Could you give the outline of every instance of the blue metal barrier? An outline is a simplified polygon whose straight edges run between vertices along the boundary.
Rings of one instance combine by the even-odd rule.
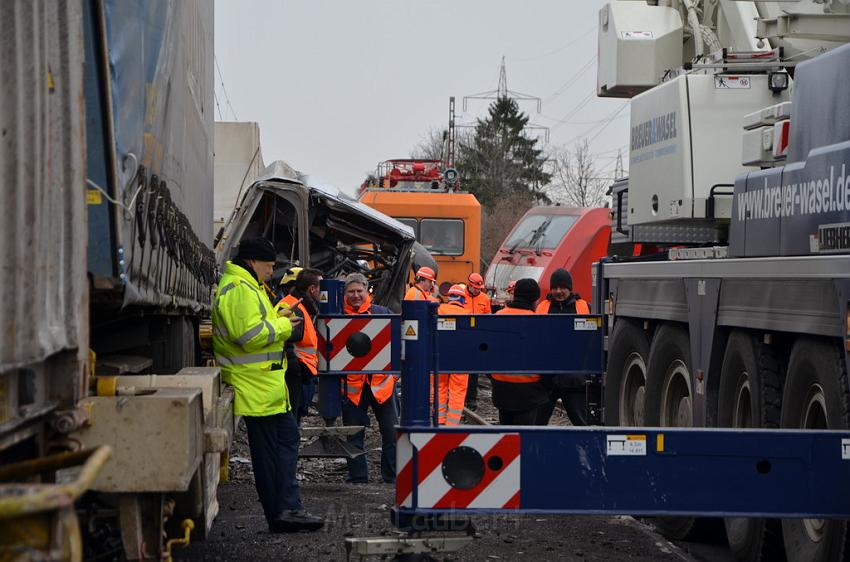
[[[401,338],[402,410],[397,445],[397,495],[392,517],[398,526],[409,526],[412,521],[436,521],[446,515],[501,512],[510,513],[680,515],[803,518],[850,518],[850,431],[797,431],[688,428],[642,428],[493,426],[431,427],[430,373],[496,372],[517,374],[602,373],[604,366],[604,321],[600,315],[555,315],[437,316],[437,305],[423,301],[404,301],[399,330],[393,329],[393,339]]]
[[[323,375],[318,378],[318,394],[320,415],[326,420],[335,419],[341,415],[342,397],[342,376]],[[324,279],[320,282],[320,294],[319,317],[331,314],[342,314],[344,310],[344,282],[340,280]],[[318,345],[322,345],[321,339]]]

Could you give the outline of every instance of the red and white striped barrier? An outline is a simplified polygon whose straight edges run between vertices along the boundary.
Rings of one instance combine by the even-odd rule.
[[[323,372],[343,372],[350,373],[362,371],[377,372],[392,370],[392,324],[389,318],[371,318],[355,317],[353,318],[320,318],[317,323],[318,347],[318,369]]]
[[[519,433],[485,433],[441,432],[437,433],[400,433],[397,442],[397,464],[396,503],[398,507],[412,508],[469,509],[520,509],[520,480],[521,466]],[[413,461],[414,453],[417,455],[416,470]],[[412,502],[416,489],[416,505]]]

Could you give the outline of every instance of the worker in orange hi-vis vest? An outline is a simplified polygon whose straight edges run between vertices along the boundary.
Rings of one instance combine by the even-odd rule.
[[[371,408],[377,422],[382,441],[381,464],[381,477],[385,483],[394,483],[396,475],[396,445],[395,426],[398,422],[397,404],[393,398],[395,389],[395,379],[392,375],[376,374],[347,374],[345,380],[345,387],[343,391],[342,416],[344,426],[370,426],[369,408]],[[346,315],[379,314],[390,314],[390,309],[372,303],[372,298],[368,291],[368,280],[361,273],[351,273],[344,280],[344,311]],[[345,480],[350,483],[368,483],[368,470],[366,454],[348,460],[349,477]],[[365,441],[365,429],[346,437],[348,442],[360,449],[364,449]]]
[[[480,274],[473,273],[469,275],[465,293],[465,305],[469,310],[471,314],[492,314],[490,298],[483,290],[485,286],[484,280]]]
[[[536,374],[492,374],[492,400],[499,413],[499,421],[501,425],[535,425],[538,409],[547,403],[549,398],[549,390],[546,383]],[[517,281],[514,289],[513,300],[504,308],[495,313],[499,315],[510,314],[523,315],[535,315],[535,306],[540,297],[540,289],[535,279],[525,278]]]
[[[440,374],[438,378],[438,417],[439,425],[455,426],[460,424],[467,388],[468,374]],[[448,292],[448,303],[440,304],[438,308],[438,315],[449,317],[470,314],[465,304],[466,292],[462,285],[453,285]],[[443,321],[449,321],[448,317]]]
[[[414,285],[408,289],[403,300],[427,300],[436,302],[439,300],[433,294],[434,287],[436,283],[436,274],[432,268],[424,266],[418,269],[415,276]]]
[[[484,291],[485,285],[483,277],[478,273],[471,273],[468,277],[465,292],[465,306],[468,310],[470,314],[492,314],[490,297]],[[478,386],[479,373],[470,373],[467,378],[467,383],[466,406],[473,411],[477,410]]]

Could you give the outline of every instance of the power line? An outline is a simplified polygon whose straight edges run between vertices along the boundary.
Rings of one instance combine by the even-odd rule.
[[[602,132],[627,105],[630,102],[625,102],[620,108],[606,117],[603,121],[601,129],[588,142],[588,144],[597,138],[598,134]],[[564,144],[567,145],[574,143],[576,141],[586,137],[589,135],[599,127],[599,125],[594,125],[582,133],[572,138]]]
[[[522,59],[517,59],[517,62],[527,62],[544,58],[563,51],[571,46],[591,33],[597,31],[598,26],[592,26],[587,29],[587,31],[565,44],[551,51],[538,55]]]
[[[597,132],[588,142],[588,144],[592,143],[614,120],[619,113],[629,105],[629,101],[625,101],[620,107],[617,111],[612,114],[608,120]]]
[[[563,84],[551,95],[543,100],[544,104],[555,99],[561,95],[571,87],[576,82],[578,78],[591,68],[597,57],[594,55],[591,59],[584,64],[580,69]]]
[[[214,99],[217,110],[218,110],[219,120],[223,121],[223,118],[217,94],[214,88]]]
[[[588,103],[589,103],[595,94],[595,87],[579,103],[562,118],[558,120],[556,124],[551,128],[554,130],[565,124],[567,124],[570,119]]]
[[[227,104],[233,116],[235,121],[239,120],[231,103],[224,82],[222,73],[220,69],[218,61],[216,56],[214,56],[215,65],[219,75],[220,81]]]

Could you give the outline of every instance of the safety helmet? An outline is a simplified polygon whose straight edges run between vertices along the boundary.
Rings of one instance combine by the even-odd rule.
[[[469,285],[474,288],[479,289],[483,289],[485,285],[484,284],[484,280],[480,274],[476,273],[471,273],[468,278]]]
[[[281,279],[280,285],[286,285],[295,281],[298,275],[304,268],[295,266],[290,268],[289,268]]]
[[[416,273],[416,278],[423,278],[435,282],[436,280],[436,274],[432,268],[424,266],[419,268],[419,269]]]
[[[449,297],[455,296],[460,297],[466,298],[466,293],[465,288],[461,284],[452,285],[448,292]]]

